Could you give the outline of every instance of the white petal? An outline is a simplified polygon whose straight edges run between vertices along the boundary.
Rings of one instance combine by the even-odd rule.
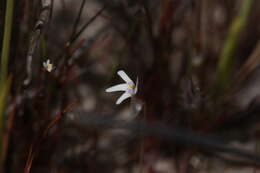
[[[46,69],[46,65],[47,66],[45,62],[43,62],[43,65]]]
[[[46,64],[50,64],[50,60],[48,58]]]
[[[118,84],[120,85],[116,85],[106,89],[105,91],[108,92],[121,91],[126,91],[127,87],[127,84]]]
[[[128,93],[126,91],[124,94],[120,96],[118,100],[116,102],[117,106],[119,104],[126,99],[132,96]]]
[[[125,82],[129,83],[133,83],[133,82],[123,70],[118,71],[117,73]]]
[[[47,71],[50,72],[52,71],[52,67],[50,66],[48,66]]]

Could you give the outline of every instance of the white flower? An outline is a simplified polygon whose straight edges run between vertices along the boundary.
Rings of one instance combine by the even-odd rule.
[[[49,72],[51,72],[54,68],[53,64],[51,64],[49,59],[48,58],[46,62],[43,62],[43,67]]]
[[[117,105],[121,103],[126,99],[133,96],[137,93],[138,85],[138,77],[137,79],[136,86],[134,83],[123,70],[121,70],[116,73],[127,83],[125,83],[116,85],[111,87],[105,90],[107,91],[106,92],[124,91],[125,91],[119,98],[116,102]]]

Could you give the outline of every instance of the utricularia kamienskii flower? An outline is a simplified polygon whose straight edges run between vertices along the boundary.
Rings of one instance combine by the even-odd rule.
[[[138,79],[137,77],[136,86],[135,84],[128,76],[123,70],[121,70],[116,73],[127,83],[125,83],[116,85],[111,87],[105,90],[107,91],[105,92],[125,91],[124,92],[119,98],[116,102],[117,105],[121,103],[126,99],[133,96],[137,93],[138,87]]]
[[[46,71],[50,72],[54,69],[54,65],[50,63],[50,61],[48,58],[46,62],[43,62],[43,67],[44,67]]]

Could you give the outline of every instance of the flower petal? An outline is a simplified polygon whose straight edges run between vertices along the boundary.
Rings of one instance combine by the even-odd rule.
[[[117,73],[125,82],[129,83],[133,83],[133,82],[123,70],[118,71]]]
[[[126,91],[127,87],[127,84],[119,84],[117,85],[116,85],[106,89],[105,91],[108,92],[121,91]]]
[[[118,100],[116,102],[117,105],[121,103],[123,103],[121,102],[128,98],[132,96],[128,93],[126,91],[124,94],[120,96]]]
[[[48,64],[47,69],[48,72],[51,72],[53,68],[52,64]]]

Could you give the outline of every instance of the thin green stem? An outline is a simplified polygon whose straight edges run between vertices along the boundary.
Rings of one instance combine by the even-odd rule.
[[[8,67],[9,52],[10,46],[11,35],[12,27],[13,9],[13,0],[7,0],[6,9],[5,17],[4,32],[3,43],[1,59],[1,69],[0,80],[1,88],[7,77]]]
[[[249,14],[252,3],[252,0],[244,0],[243,2],[242,0],[241,8],[238,16],[235,18],[230,27],[227,38],[225,42],[220,56],[220,60],[217,69],[217,90],[221,89],[220,90],[228,88],[228,87],[230,83],[230,73],[232,69],[233,59],[236,48],[239,41],[239,36],[247,22],[247,18]]]
[[[5,21],[4,26],[3,45],[2,49],[1,60],[1,64],[0,83],[0,165],[0,171],[2,170],[4,165],[3,164],[4,158],[3,153],[4,153],[3,148],[4,138],[3,140],[4,132],[4,114],[6,103],[6,99],[8,95],[10,86],[10,79],[7,79],[8,71],[8,67],[9,53],[11,37],[12,28],[13,10],[14,5],[13,0],[7,0],[6,3]]]

